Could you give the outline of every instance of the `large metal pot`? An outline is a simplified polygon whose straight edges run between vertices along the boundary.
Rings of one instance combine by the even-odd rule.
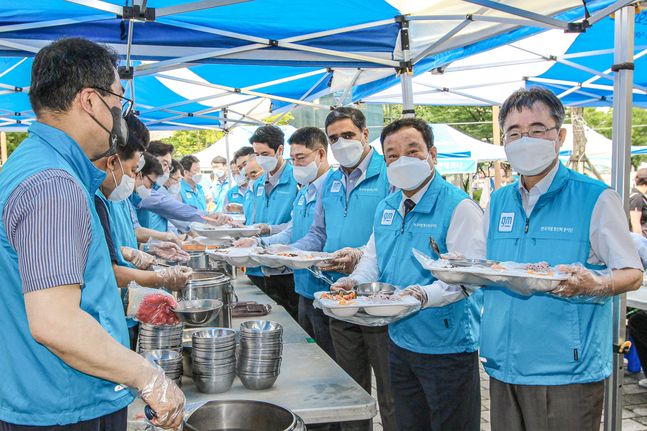
[[[214,271],[223,273],[227,275],[227,276],[231,276],[232,272],[231,266],[222,261],[213,260],[209,258],[209,256],[206,252],[198,251],[189,251],[190,258],[186,265],[195,270],[210,271]]]
[[[186,422],[199,430],[223,431],[305,431],[306,427],[302,419],[289,410],[276,405],[264,402],[248,400],[223,401],[209,401],[194,411]]]
[[[179,291],[177,295],[179,300],[212,299],[218,299],[222,301],[223,305],[222,311],[215,321],[209,323],[208,326],[231,327],[231,310],[237,301],[236,295],[228,277],[219,272],[209,271],[194,270],[192,277],[186,287]]]

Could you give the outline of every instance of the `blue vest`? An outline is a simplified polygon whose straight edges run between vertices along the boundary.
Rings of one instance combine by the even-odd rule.
[[[389,194],[389,184],[386,172],[386,167],[383,156],[373,151],[364,178],[350,193],[347,200],[346,195],[346,189],[342,180],[343,174],[340,168],[329,175],[322,189],[322,204],[325,220],[326,240],[323,251],[332,253],[345,247],[360,247],[366,245],[373,231],[372,221],[378,204]],[[345,275],[338,273],[327,273],[335,281]]]
[[[305,236],[308,232],[314,221],[315,210],[318,197],[310,202],[307,202],[307,194],[308,186],[302,186],[294,202],[292,213],[292,233],[291,242],[295,242]],[[314,293],[318,291],[327,291],[330,287],[318,278],[313,276],[308,270],[294,270],[294,277],[295,291],[300,295],[312,300],[314,299]],[[324,175],[330,175],[329,172]]]
[[[514,384],[539,385],[560,385],[600,381],[610,375],[612,364],[612,313],[611,302],[608,298],[604,303],[586,303],[561,298],[548,294],[535,294],[526,298],[501,287],[489,286],[484,291],[484,306],[481,329],[481,356],[485,359],[484,366],[488,374],[501,381]],[[545,261],[552,265],[578,263],[586,264],[590,251],[589,232],[592,212],[600,194],[607,188],[604,184],[577,173],[561,165],[547,193],[540,197],[530,217],[526,217],[517,182],[503,188],[493,194],[491,201],[489,231],[487,241],[487,258],[500,261],[535,262]]]
[[[107,209],[110,221],[110,234],[115,248],[115,252],[118,260],[117,265],[135,268],[135,266],[123,258],[120,248],[123,246],[138,249],[138,245],[130,210],[130,203],[128,199],[121,201],[111,201],[106,198],[100,190],[97,190],[96,194],[104,203]]]
[[[109,414],[126,407],[134,398],[128,389],[116,390],[116,384],[84,374],[67,365],[44,346],[36,342],[31,336],[26,315],[16,252],[8,241],[4,223],[0,223],[0,266],[3,270],[3,296],[0,302],[0,326],[4,335],[0,348],[0,372],[3,377],[0,386],[0,420],[11,423],[40,426],[70,424]],[[35,121],[30,128],[30,133],[8,160],[0,177],[0,215],[12,191],[25,179],[46,169],[62,169],[69,173],[83,189],[91,221],[91,242],[84,273],[84,285],[81,291],[80,308],[89,314],[114,338],[125,346],[129,344],[123,309],[102,227],[94,206],[94,193],[105,177],[104,173],[94,167],[74,141],[60,130]]]
[[[202,211],[206,211],[206,197],[202,185],[196,183],[196,190],[194,191],[192,187],[183,179],[180,180],[181,190],[180,195],[181,193],[182,202],[195,208]]]
[[[233,203],[240,204],[242,205],[245,199],[245,194],[244,194],[239,191],[239,187],[240,186],[236,185],[230,189],[227,193],[227,199],[228,203]]]
[[[219,212],[223,212],[225,197],[227,196],[230,189],[229,180],[226,180],[223,184],[216,178],[211,188],[212,195],[213,201],[215,205],[214,211]]]
[[[169,227],[167,219],[152,211],[143,209],[137,209],[136,211],[138,220],[141,226],[150,229],[162,232],[167,232]],[[134,207],[137,208],[142,199],[141,199],[137,193],[133,193],[130,198],[130,200]],[[165,188],[157,186],[155,183],[152,188],[163,193],[168,193]]]
[[[422,267],[412,254],[412,247],[430,254],[429,238],[433,237],[443,252],[447,251],[446,236],[452,216],[457,205],[469,196],[446,181],[437,173],[421,200],[407,216],[404,221],[398,210],[402,199],[402,191],[391,194],[378,205],[373,223],[378,265],[380,276],[379,280],[403,288],[413,284],[426,285],[433,283],[435,279],[430,272]],[[389,334],[394,343],[403,348],[417,353],[430,354],[440,354],[472,352],[478,349],[480,301],[481,295],[473,296],[442,307],[428,308],[389,326]],[[480,229],[481,225],[473,228]]]
[[[265,223],[271,225],[286,223],[290,221],[291,217],[292,204],[298,191],[298,186],[296,181],[293,176],[293,169],[292,164],[287,161],[276,186],[271,190],[269,195],[266,194],[264,185],[266,179],[267,173],[264,174],[250,187],[251,191],[248,198],[250,200],[245,211],[246,221],[247,226],[259,223]],[[246,275],[259,276],[264,276],[260,266],[246,269]]]

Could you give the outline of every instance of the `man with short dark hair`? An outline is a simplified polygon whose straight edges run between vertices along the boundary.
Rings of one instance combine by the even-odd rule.
[[[603,183],[566,168],[559,160],[559,150],[567,135],[563,127],[564,109],[560,100],[550,91],[538,88],[516,90],[502,105],[499,118],[507,160],[520,175],[519,180],[494,192],[485,216],[487,259],[525,263],[546,262],[570,277],[549,293],[537,291],[525,297],[502,286],[485,286],[482,312],[480,353],[485,371],[490,375],[491,423],[493,430],[599,430],[604,396],[604,380],[611,374],[614,350],[612,343],[612,296],[640,288],[642,280],[642,264],[630,237],[626,217],[619,195]]]
[[[362,255],[361,247],[365,246],[371,235],[373,227],[373,215],[380,201],[390,193],[384,160],[368,143],[368,131],[363,113],[356,108],[342,107],[329,112],[325,122],[326,131],[331,151],[341,166],[327,177],[316,205],[313,224],[308,233],[292,245],[299,249],[335,253],[330,266],[324,269],[329,278],[337,280],[352,271]],[[377,384],[377,396],[384,430],[397,430],[393,395],[389,379],[388,358],[388,336],[386,327],[369,327],[356,325],[338,320],[330,320],[330,329],[337,362],[349,375],[369,393],[371,393],[371,369],[373,369]],[[342,430],[371,430],[371,420],[342,423]]]
[[[254,150],[254,158],[249,162],[252,166],[257,163],[264,173],[254,184],[250,186],[251,191],[250,198],[253,203],[253,212],[251,205],[246,208],[246,225],[257,225],[261,230],[261,235],[266,235],[278,232],[286,227],[291,218],[291,211],[292,203],[298,191],[297,184],[293,176],[293,166],[283,158],[284,142],[284,135],[281,129],[272,125],[258,127],[249,140]],[[256,267],[246,269],[248,277],[278,303],[284,307],[293,317],[297,318],[297,309],[296,296],[288,294],[294,290],[294,283],[292,271]]]
[[[230,187],[229,177],[227,167],[227,160],[221,156],[217,156],[212,159],[211,164],[214,178],[211,187],[210,193],[213,200],[214,207],[213,211],[222,212],[224,209],[225,200]]]
[[[201,184],[202,176],[200,169],[199,159],[193,155],[183,156],[180,162],[184,169],[184,176],[180,183],[181,185],[181,194],[183,203],[192,206],[201,211],[206,211],[206,196]]]
[[[631,190],[630,199],[630,204],[629,208],[630,212],[630,223],[631,231],[641,235],[647,237],[647,168],[641,168],[636,172],[635,181],[635,187]]]
[[[94,206],[94,193],[107,175],[91,162],[115,154],[117,146],[126,145],[127,131],[122,111],[123,91],[116,68],[117,55],[107,48],[84,39],[71,38],[58,40],[39,51],[33,62],[30,101],[38,119],[30,127],[30,135],[9,158],[0,177],[0,265],[3,269],[3,299],[0,303],[0,323],[4,336],[0,354],[0,369],[3,379],[0,389],[0,429],[17,431],[33,427],[54,427],[58,430],[82,430],[103,428],[126,431],[127,407],[134,399],[127,387],[138,388],[141,397],[157,414],[152,423],[168,428],[179,428],[183,421],[184,395],[160,368],[128,349],[128,332],[104,234]]]
[[[433,237],[442,253],[458,253],[470,259],[484,258],[485,244],[482,229],[483,211],[466,193],[445,181],[435,169],[436,154],[431,127],[422,119],[400,119],[384,127],[380,138],[386,162],[389,181],[396,190],[379,204],[374,216],[373,231],[361,261],[349,277],[339,279],[333,287],[353,288],[358,283],[382,282],[406,288],[403,293],[416,297],[426,309],[409,317],[389,325],[390,351],[390,377],[395,399],[396,415],[400,431],[435,430],[478,430],[480,425],[480,382],[478,362],[479,317],[481,302],[481,294],[469,295],[459,286],[452,286],[435,279],[414,257],[412,248],[437,258],[429,242]]]

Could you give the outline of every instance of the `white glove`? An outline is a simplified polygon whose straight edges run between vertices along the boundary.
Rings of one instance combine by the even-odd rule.
[[[162,241],[154,239],[150,239],[147,243],[149,252],[161,258],[168,260],[179,262],[186,262],[190,259],[190,255],[174,242]]]
[[[155,364],[145,361],[141,368],[140,375],[146,376],[145,381],[141,388],[138,388],[138,394],[142,399],[154,412],[156,416],[150,421],[153,425],[161,427],[165,429],[172,429],[176,430],[181,429],[184,419],[184,414],[185,396],[178,386],[166,376],[164,370]]]
[[[122,255],[124,259],[130,262],[138,268],[138,269],[145,270],[155,263],[155,257],[151,255],[140,250],[125,246],[121,246],[120,249]]]
[[[423,288],[419,285],[413,285],[403,289],[400,293],[400,295],[406,295],[411,296],[418,300],[423,306],[427,301],[427,295]]]
[[[350,277],[343,277],[339,279],[330,287],[331,292],[332,291],[346,290],[345,291],[351,290],[358,284],[357,280],[354,279]]]
[[[560,272],[568,274],[569,278],[561,282],[556,289],[551,292],[556,295],[565,297],[580,296],[593,296],[600,297],[614,295],[613,280],[613,272],[609,271],[597,274],[580,265],[559,265],[557,268]]]
[[[363,254],[363,251],[357,248],[352,248],[349,247],[338,250],[332,258],[325,262],[326,266],[320,267],[324,271],[331,271],[340,272],[346,274],[351,274],[359,262]]]

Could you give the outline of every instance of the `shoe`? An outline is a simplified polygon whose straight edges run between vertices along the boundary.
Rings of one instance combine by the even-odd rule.
[[[647,389],[647,378],[639,380],[638,385],[639,387]]]

